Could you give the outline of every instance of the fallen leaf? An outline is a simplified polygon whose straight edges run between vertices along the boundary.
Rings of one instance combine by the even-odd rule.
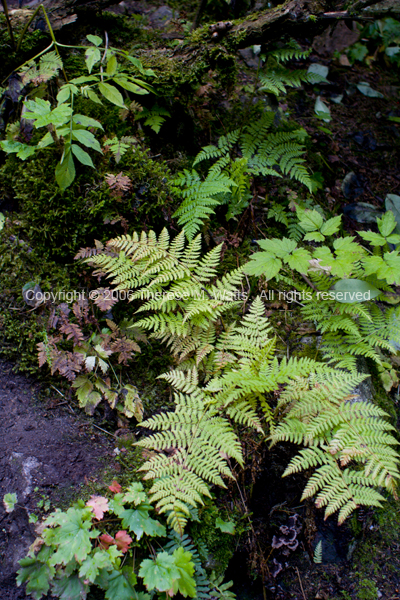
[[[109,487],[108,485],[109,490],[113,492],[113,493],[117,493],[121,492],[122,489],[120,484],[119,484],[115,479]]]
[[[91,507],[94,513],[97,520],[101,520],[103,518],[105,511],[106,513],[109,509],[108,501],[106,497],[92,495],[90,500],[85,504],[90,507]]]

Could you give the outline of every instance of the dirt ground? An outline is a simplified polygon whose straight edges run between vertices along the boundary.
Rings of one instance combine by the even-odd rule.
[[[22,589],[16,587],[15,576],[19,560],[24,557],[34,538],[34,524],[29,522],[28,514],[35,514],[39,517],[69,499],[89,477],[114,460],[112,439],[101,433],[93,433],[82,415],[74,415],[73,409],[53,398],[45,402],[36,398],[40,386],[24,376],[14,374],[11,364],[0,362],[0,409],[2,417],[0,421],[0,494],[2,499],[5,493],[17,493],[18,507],[10,514],[6,514],[2,501],[0,505],[0,600],[20,600],[27,597]]]

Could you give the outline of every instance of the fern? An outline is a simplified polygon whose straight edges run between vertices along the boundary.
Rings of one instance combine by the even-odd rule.
[[[26,66],[21,69],[20,73],[22,76],[22,82],[25,86],[29,83],[33,83],[34,85],[38,85],[49,80],[53,77],[57,75],[62,68],[62,62],[59,54],[54,51],[50,51],[42,55],[38,63],[35,63],[32,59]]]
[[[280,406],[287,406],[285,418],[275,429],[271,436],[271,442],[289,441],[306,446],[288,465],[284,476],[314,467],[318,467],[304,490],[302,500],[316,494],[316,507],[325,507],[325,518],[339,510],[339,524],[359,505],[380,506],[384,498],[374,487],[384,487],[394,495],[398,474],[399,455],[393,448],[399,442],[388,432],[396,430],[386,419],[387,414],[372,403],[358,400],[349,392],[365,378],[359,375],[346,375],[337,373],[330,375],[312,375],[300,390],[296,384],[290,384],[280,398]]]
[[[128,150],[134,146],[137,142],[136,138],[131,136],[124,136],[120,139],[117,137],[113,137],[112,139],[108,139],[104,141],[103,145],[107,150],[111,151],[114,156],[116,164],[118,164],[122,156],[125,155]]]
[[[152,479],[151,499],[177,532],[181,534],[194,508],[202,504],[212,485],[226,486],[225,480],[233,477],[229,461],[243,462],[242,451],[235,425],[248,427],[264,435],[263,422],[269,430],[271,443],[286,441],[303,445],[304,449],[290,462],[285,475],[312,467],[317,468],[304,490],[303,498],[316,494],[317,506],[326,506],[326,516],[338,510],[340,522],[360,504],[379,506],[383,498],[375,488],[385,487],[394,494],[398,472],[398,456],[393,447],[396,442],[390,432],[393,428],[386,420],[386,414],[371,403],[353,402],[352,391],[365,377],[361,375],[345,372],[308,358],[278,358],[271,326],[264,315],[265,308],[260,298],[256,299],[242,319],[234,319],[239,303],[236,299],[242,276],[240,268],[216,281],[216,270],[220,260],[220,245],[201,257],[201,241],[199,235],[186,245],[183,231],[171,242],[165,229],[158,237],[153,233],[119,237],[109,242],[103,252],[85,259],[97,267],[96,274],[108,275],[116,289],[132,289],[131,299],[143,301],[136,313],[146,313],[135,325],[151,332],[152,336],[166,343],[177,360],[178,368],[160,376],[174,388],[175,410],[152,416],[142,424],[153,433],[137,444],[152,451],[141,469],[146,479]],[[278,248],[293,248],[293,242],[281,240]],[[280,399],[276,411],[271,401],[279,391]],[[342,313],[345,320],[354,310]],[[226,326],[223,319],[229,315],[230,323]],[[355,334],[349,323],[349,335]],[[390,320],[391,334],[395,325]]]
[[[303,82],[308,83],[317,83],[325,80],[325,78],[315,73],[309,73],[305,70],[298,69],[294,70],[288,69],[281,65],[293,59],[304,59],[309,55],[309,51],[303,51],[299,48],[292,48],[286,48],[275,51],[268,54],[264,71],[260,75],[260,81],[261,85],[259,91],[271,93],[277,96],[288,93],[286,87],[300,87]]]
[[[303,141],[306,135],[305,130],[270,132],[276,114],[267,111],[260,119],[246,126],[241,134],[236,130],[220,138],[217,146],[211,145],[204,147],[194,160],[193,167],[204,161],[216,160],[209,170],[206,177],[203,181],[195,169],[190,172],[186,170],[176,178],[175,183],[181,189],[176,190],[184,200],[173,216],[178,218],[179,225],[183,227],[189,240],[200,230],[204,222],[212,216],[216,207],[224,204],[228,204],[227,219],[234,218],[246,208],[251,198],[250,190],[251,178],[258,175],[280,177],[284,175],[297,180],[312,190],[312,182],[305,165]],[[239,149],[242,156],[237,156]]]

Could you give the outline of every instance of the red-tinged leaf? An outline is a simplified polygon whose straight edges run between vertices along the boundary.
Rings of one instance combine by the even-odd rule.
[[[108,549],[109,546],[114,545],[116,543],[113,537],[108,534],[103,534],[98,538],[99,540],[101,545],[104,549]]]
[[[114,480],[110,486],[108,486],[110,491],[114,492],[112,493],[117,493],[121,492],[122,489],[120,484],[116,481]]]
[[[85,504],[90,507],[91,507],[94,513],[97,520],[101,520],[103,517],[105,512],[109,511],[109,507],[107,498],[100,496],[92,495],[90,500]]]
[[[123,531],[120,531],[116,534],[115,539],[118,550],[122,551],[123,553],[127,552],[132,541],[132,538],[128,535],[126,531],[122,530]]]
[[[67,340],[73,339],[75,345],[79,344],[79,342],[83,341],[84,337],[83,333],[78,325],[70,322],[66,322],[61,325],[60,330],[63,334],[67,335]]]

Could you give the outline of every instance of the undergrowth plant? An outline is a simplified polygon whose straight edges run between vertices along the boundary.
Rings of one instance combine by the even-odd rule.
[[[300,311],[304,319],[314,323],[322,338],[320,349],[328,363],[342,369],[357,371],[357,357],[365,357],[373,360],[386,378],[392,367],[385,354],[395,354],[396,344],[400,344],[400,306],[390,306],[396,301],[395,288],[400,282],[400,236],[394,232],[397,225],[393,212],[388,210],[378,222],[379,233],[368,231],[358,232],[365,244],[358,243],[353,236],[335,237],[340,228],[341,216],[327,220],[316,210],[297,208],[298,225],[303,232],[303,245],[292,238],[258,240],[261,250],[252,255],[250,261],[244,268],[247,273],[286,284],[299,293],[293,299],[300,304]]]
[[[174,528],[181,533],[190,515],[190,508],[202,504],[204,496],[210,495],[210,484],[225,485],[224,479],[232,477],[230,458],[239,463],[243,462],[241,445],[234,423],[254,429],[272,442],[289,441],[306,446],[290,464],[285,474],[317,466],[304,491],[303,497],[316,495],[317,506],[325,506],[326,517],[339,509],[340,523],[360,504],[379,506],[383,499],[380,487],[395,493],[399,457],[393,447],[397,444],[384,412],[372,403],[353,401],[352,390],[366,377],[308,358],[285,358],[275,351],[276,339],[264,314],[265,308],[260,298],[253,302],[247,314],[240,318],[242,268],[216,280],[221,245],[201,257],[201,240],[199,235],[185,247],[185,231],[181,232],[171,243],[165,229],[158,238],[154,233],[120,237],[109,241],[105,252],[100,251],[86,260],[96,267],[95,275],[110,277],[116,290],[132,290],[131,299],[144,301],[137,311],[146,314],[134,324],[168,345],[177,361],[177,370],[161,375],[175,389],[175,410],[150,417],[141,425],[157,432],[139,442],[140,446],[155,451],[142,467],[146,479],[154,480],[149,496]],[[305,250],[293,248],[289,260],[293,268],[301,268],[312,259]],[[325,234],[339,225],[334,218],[324,228]],[[385,217],[383,222],[388,235],[392,232]],[[274,393],[280,393],[279,403],[276,407]]]
[[[76,97],[81,96],[99,104],[103,103],[100,97],[125,110],[124,98],[120,90],[138,95],[148,94],[152,90],[151,86],[137,76],[154,77],[154,72],[150,69],[145,69],[139,59],[131,56],[125,51],[109,46],[107,38],[104,47],[102,38],[94,35],[87,35],[90,46],[65,46],[53,40],[48,48],[20,67],[23,85],[33,84],[37,86],[56,76],[63,67],[61,58],[58,51],[59,47],[85,49],[85,59],[88,75],[77,77],[65,83],[59,88],[56,107],[49,101],[34,95],[43,93],[42,86],[30,93],[31,99],[24,99],[20,122],[31,123],[35,129],[47,129],[45,135],[35,144],[28,144],[20,139],[21,130],[13,125],[8,130],[8,139],[1,141],[0,146],[6,153],[15,153],[22,161],[36,153],[54,144],[61,157],[55,171],[55,178],[60,188],[64,190],[72,184],[76,176],[75,159],[83,165],[94,168],[93,161],[87,149],[102,153],[101,146],[91,129],[103,129],[100,122],[85,115],[75,113],[74,104]],[[110,146],[115,141],[111,139]]]
[[[312,190],[312,181],[303,157],[305,151],[304,142],[307,135],[304,129],[291,130],[283,128],[274,129],[275,113],[266,111],[261,118],[244,127],[243,131],[238,129],[220,138],[217,146],[211,145],[204,147],[194,160],[193,167],[207,160],[213,162],[204,180],[195,169],[182,171],[176,178],[177,193],[183,197],[183,201],[174,216],[178,218],[178,224],[185,229],[188,239],[192,240],[194,236],[202,227],[205,221],[213,215],[216,207],[222,205],[227,205],[227,219],[234,218],[243,212],[252,197],[251,184],[254,177],[271,175],[277,177],[285,175],[302,183]]]
[[[321,75],[301,69],[288,69],[283,65],[293,60],[305,59],[309,56],[310,50],[303,51],[298,47],[289,47],[273,51],[265,55],[261,55],[264,61],[263,70],[259,73],[260,85],[257,91],[274,94],[276,96],[287,93],[287,87],[295,88],[300,87],[302,83],[318,83],[322,81],[327,81]]]
[[[18,572],[17,585],[27,583],[26,591],[36,600],[48,594],[62,599],[75,600],[84,600],[90,591],[103,590],[105,600],[150,600],[155,597],[166,599],[177,595],[205,600],[231,600],[236,597],[229,590],[231,582],[223,584],[220,578],[207,575],[197,550],[188,536],[178,537],[172,532],[168,532],[161,518],[155,512],[141,483],[132,483],[124,492],[116,481],[109,488],[113,494],[112,498],[96,495],[85,503],[81,499],[65,512],[57,510],[36,527],[38,536],[30,548],[28,556],[20,561],[21,568]]]
[[[126,319],[117,325],[111,318],[105,318],[107,327],[101,326],[93,311],[93,307],[86,298],[80,298],[69,307],[67,303],[60,304],[57,308],[52,310],[48,324],[48,331],[56,334],[44,332],[44,341],[38,344],[38,353],[39,367],[48,364],[52,374],[58,373],[69,381],[76,394],[79,404],[88,414],[92,414],[101,401],[107,402],[112,409],[116,409],[128,418],[135,417],[138,421],[142,421],[143,407],[137,387],[122,380],[122,374],[117,375],[115,368],[116,364],[125,366],[133,359],[134,353],[141,352],[137,341],[146,342],[146,338],[140,329],[129,327],[132,323]],[[92,291],[93,302],[100,310],[107,313],[116,302],[110,292],[110,288]]]

